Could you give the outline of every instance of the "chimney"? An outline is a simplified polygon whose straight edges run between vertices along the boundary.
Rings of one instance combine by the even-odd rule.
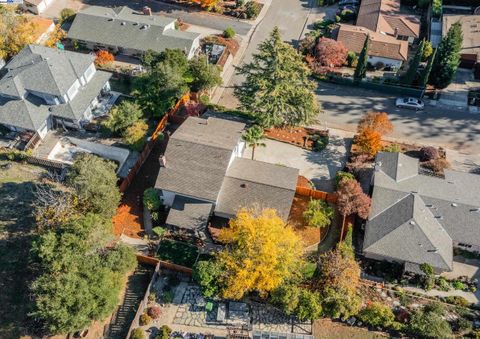
[[[166,167],[166,158],[164,154],[163,156],[161,156],[159,160],[161,168],[162,167]]]
[[[152,11],[150,7],[146,6],[144,6],[143,9],[143,14],[148,16],[152,16]]]
[[[398,37],[398,29],[397,26],[394,30],[394,37]]]

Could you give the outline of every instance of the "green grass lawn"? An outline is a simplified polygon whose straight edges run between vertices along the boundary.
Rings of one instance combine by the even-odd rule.
[[[168,239],[165,239],[160,242],[159,247],[157,253],[157,257],[161,260],[191,268],[194,264],[198,254],[198,250],[195,246],[180,242]]]
[[[33,188],[35,183],[46,170],[39,167],[0,160],[0,338],[17,338],[28,332],[28,319],[27,315],[31,309],[28,289],[33,276],[32,268],[29,264],[29,254],[32,240],[35,234],[33,211]]]

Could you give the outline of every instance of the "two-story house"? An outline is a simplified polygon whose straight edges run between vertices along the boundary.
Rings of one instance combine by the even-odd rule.
[[[246,124],[212,117],[207,119],[190,117],[171,135],[164,157],[160,159],[162,165],[155,186],[158,190],[164,205],[170,208],[166,224],[171,228],[184,231],[197,237],[204,238],[208,220],[211,215],[227,219],[232,218],[240,208],[274,208],[283,219],[287,220],[295,193],[299,170],[293,168],[242,158],[245,145],[241,137]]]
[[[40,137],[44,138],[48,131],[56,126],[60,126],[79,129],[92,118],[92,110],[98,102],[98,97],[103,93],[110,90],[109,80],[111,76],[110,73],[95,70],[94,56],[35,45],[28,45],[9,62],[2,70],[3,75],[0,79],[0,124],[14,131],[30,131],[37,132]]]

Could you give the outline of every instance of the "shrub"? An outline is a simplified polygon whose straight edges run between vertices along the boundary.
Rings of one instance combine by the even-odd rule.
[[[70,8],[65,8],[61,10],[60,14],[59,23],[62,24],[65,22],[72,21],[74,18],[76,14],[74,10]]]
[[[152,322],[152,318],[146,313],[145,313],[140,316],[139,322],[141,326],[148,325]]]
[[[452,287],[457,290],[463,290],[461,291],[465,290],[465,284],[462,282],[458,280],[454,280],[452,283]]]
[[[432,15],[437,18],[438,18],[441,16],[442,12],[442,0],[433,0],[432,3]]]
[[[146,339],[144,331],[140,328],[135,328],[132,332],[130,338],[131,339]]]
[[[218,279],[222,271],[220,267],[216,261],[198,261],[196,265],[194,266],[192,275],[194,280],[201,286],[202,294],[206,297],[212,297],[218,294],[220,288],[218,284]]]
[[[100,50],[96,52],[95,65],[100,66],[106,66],[110,64],[114,61],[114,56],[109,51],[105,50]]]
[[[233,28],[229,27],[228,27],[224,30],[223,35],[226,38],[233,38],[236,34]]]
[[[376,327],[377,326],[388,327],[395,321],[395,317],[390,307],[377,302],[374,302],[367,305],[368,306],[359,312],[358,317],[364,322],[372,326]]]
[[[437,286],[438,286],[439,290],[444,291],[449,291],[451,288],[450,284],[448,282],[445,278],[441,277],[439,277],[436,282]]]
[[[427,168],[431,170],[437,174],[443,174],[445,169],[451,168],[450,167],[450,165],[447,160],[442,158],[437,159],[426,162],[425,161],[422,165]]]
[[[385,68],[385,64],[382,62],[377,62],[375,65],[375,69],[378,70],[383,70]]]
[[[325,201],[317,199],[311,199],[308,205],[306,210],[304,211],[303,216],[307,224],[312,227],[322,228],[328,226],[331,222],[334,215],[334,209],[328,205]]]
[[[261,9],[259,4],[256,2],[252,0],[245,5],[245,13],[248,19],[252,19],[256,18],[259,14]]]
[[[335,18],[335,22],[337,22],[337,23],[341,21],[341,17],[338,15],[336,15]]]
[[[429,147],[424,147],[420,149],[420,160],[423,161],[429,161],[434,160],[439,158],[439,154],[438,151],[435,147],[427,146]]]
[[[355,13],[352,11],[348,9],[345,9],[344,11],[343,9],[340,15],[342,21],[349,21],[354,19],[355,17]]]
[[[163,292],[162,298],[163,302],[167,304],[172,302],[174,298],[174,293],[170,290]]]
[[[348,172],[341,171],[337,171],[335,179],[336,187],[338,187],[339,183],[344,179],[351,180],[355,180],[355,176],[352,174]]]
[[[161,201],[156,190],[153,188],[149,188],[144,191],[143,198],[143,203],[146,208],[150,211],[158,211],[161,206]]]
[[[155,292],[151,292],[148,297],[148,301],[151,302],[155,302],[156,300],[156,294]]]
[[[397,144],[393,143],[384,147],[382,150],[384,152],[399,153],[401,151],[401,147]]]
[[[172,333],[172,329],[168,326],[166,325],[162,325],[159,330],[159,332],[156,337],[155,339],[168,339],[171,333]]]
[[[157,319],[159,318],[161,314],[161,310],[159,306],[153,306],[148,308],[147,313],[152,319]]]
[[[295,312],[297,316],[300,320],[314,320],[320,317],[322,312],[322,308],[320,300],[320,296],[319,292],[313,292],[307,289],[301,289],[298,300],[298,304]]]
[[[450,338],[452,334],[451,328],[448,322],[440,315],[434,312],[430,312],[421,310],[414,311],[410,320],[409,327],[409,331],[416,336],[424,338]]]
[[[470,302],[463,297],[461,296],[449,296],[444,298],[445,302],[455,305],[459,306],[468,307],[470,304]]]
[[[348,51],[347,56],[347,63],[348,67],[356,67],[358,58],[355,52],[351,51]]]

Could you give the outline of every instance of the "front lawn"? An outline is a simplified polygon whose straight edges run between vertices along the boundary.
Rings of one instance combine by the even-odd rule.
[[[35,233],[33,211],[33,188],[45,170],[39,167],[0,160],[0,298],[0,338],[17,338],[28,333],[29,321],[27,315],[31,310],[32,305],[28,290],[34,274],[32,267],[29,263],[29,253]]]
[[[183,242],[176,241],[168,239],[165,239],[160,242],[159,247],[157,251],[157,256],[160,260],[187,267],[192,268],[197,258],[198,254],[198,250],[195,246],[187,244]]]

